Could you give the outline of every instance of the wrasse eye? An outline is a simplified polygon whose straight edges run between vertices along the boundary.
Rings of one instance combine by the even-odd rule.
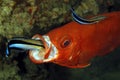
[[[64,40],[61,45],[62,48],[64,48],[70,45],[71,41],[72,40],[66,39],[68,40]]]

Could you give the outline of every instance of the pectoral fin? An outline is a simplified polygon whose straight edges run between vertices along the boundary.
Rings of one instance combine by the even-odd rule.
[[[85,68],[89,66],[90,66],[91,63],[85,63],[81,64],[79,64],[78,63],[77,68]]]

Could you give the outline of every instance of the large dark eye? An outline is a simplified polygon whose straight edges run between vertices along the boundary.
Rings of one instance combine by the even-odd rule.
[[[68,46],[71,42],[71,40],[67,39],[63,41],[61,45],[62,48],[64,48]]]

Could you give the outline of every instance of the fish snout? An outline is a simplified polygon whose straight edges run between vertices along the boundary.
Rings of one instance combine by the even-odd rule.
[[[36,50],[38,49],[34,50],[30,50],[29,52],[29,56],[32,62],[39,64],[41,63],[48,62],[49,62],[55,59],[57,54],[57,50],[55,46],[51,43],[49,36],[45,35],[42,36],[42,35],[37,34],[33,36],[32,39],[38,40],[42,40],[44,46],[45,47],[40,49]]]

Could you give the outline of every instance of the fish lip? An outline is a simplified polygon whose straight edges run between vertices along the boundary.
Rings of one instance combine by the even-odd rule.
[[[58,51],[54,44],[51,42],[49,36],[45,35],[43,37],[49,48],[50,49],[46,52],[48,52],[48,56],[47,59],[44,59],[43,62],[47,62],[52,60],[56,58],[58,53]]]
[[[57,49],[54,45],[50,40],[49,36],[45,35],[42,36],[38,34],[34,36],[33,35],[33,39],[42,40],[45,47],[45,48],[44,52],[40,52],[43,50],[36,50],[38,49],[34,50],[30,50],[29,52],[29,56],[32,61],[32,62],[36,63],[40,64],[38,63],[49,62],[53,60],[57,57],[58,50]],[[44,55],[41,55],[42,54]]]

